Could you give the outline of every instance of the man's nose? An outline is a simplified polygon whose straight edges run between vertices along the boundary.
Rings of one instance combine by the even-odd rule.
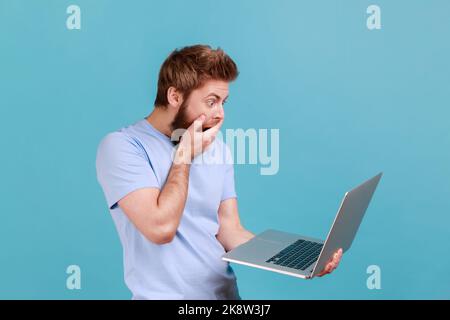
[[[219,104],[218,108],[214,116],[214,119],[220,120],[224,118],[224,109],[222,104]]]

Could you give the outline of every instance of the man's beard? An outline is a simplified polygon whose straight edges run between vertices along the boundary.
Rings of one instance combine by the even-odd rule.
[[[171,122],[171,127],[173,131],[177,129],[187,129],[192,123],[193,122],[188,120],[187,107],[187,100],[183,101],[179,108],[179,110],[176,115],[172,123]]]
[[[188,120],[188,116],[187,107],[188,107],[187,100],[189,99],[185,99],[180,106],[178,111],[174,119],[171,124],[172,131],[179,129],[188,129],[193,122]],[[178,145],[181,139],[181,136],[180,139],[176,140],[172,140],[173,145]]]

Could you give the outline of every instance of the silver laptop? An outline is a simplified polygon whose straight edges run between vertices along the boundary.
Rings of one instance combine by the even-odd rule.
[[[334,253],[341,247],[345,253],[350,247],[382,174],[378,174],[345,194],[328,235],[325,241],[317,239],[270,229],[265,231],[248,241],[223,255],[222,259],[227,261],[307,279],[311,278],[321,272]]]

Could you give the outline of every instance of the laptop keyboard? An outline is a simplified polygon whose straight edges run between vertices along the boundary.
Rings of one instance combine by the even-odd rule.
[[[300,270],[304,270],[314,262],[316,261],[321,251],[323,244],[304,240],[298,240],[287,247],[272,257],[265,262],[272,263],[278,265]]]

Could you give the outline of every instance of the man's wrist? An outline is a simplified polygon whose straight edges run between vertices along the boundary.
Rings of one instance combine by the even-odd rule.
[[[176,149],[173,161],[174,164],[181,165],[186,165],[190,166],[190,165],[192,161],[190,152],[188,152],[185,148],[180,145],[178,145],[177,149]]]

